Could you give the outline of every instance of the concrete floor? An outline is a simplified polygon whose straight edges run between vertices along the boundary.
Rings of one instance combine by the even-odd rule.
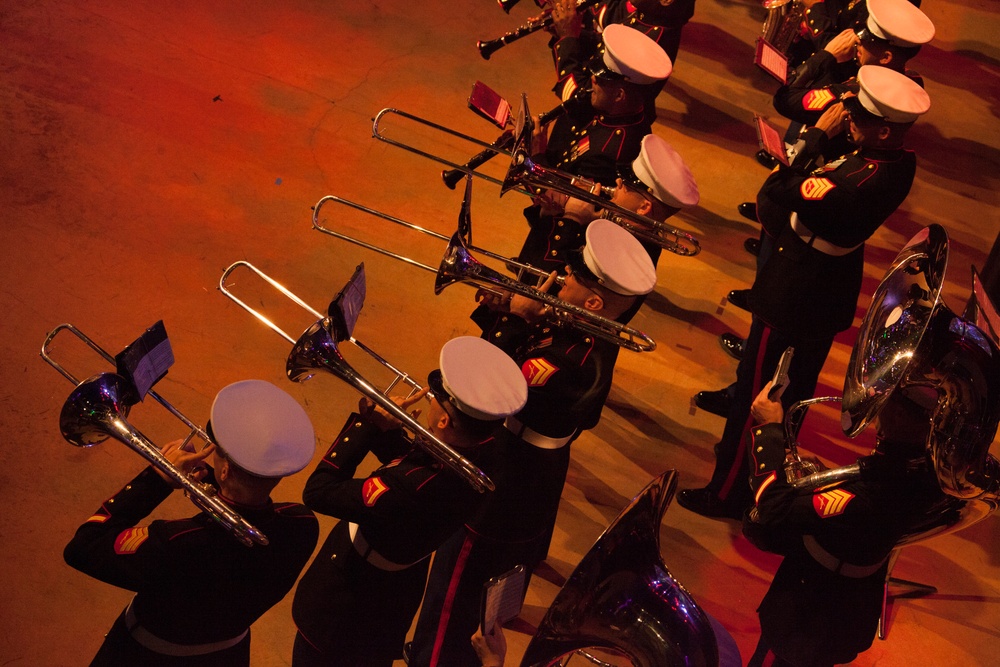
[[[3,267],[0,402],[6,445],[0,449],[4,594],[0,660],[5,665],[85,665],[130,594],[92,580],[65,566],[60,553],[78,524],[143,465],[139,458],[115,441],[84,451],[60,438],[57,417],[71,386],[37,358],[45,333],[63,321],[73,323],[114,353],[160,318],[166,323],[177,361],[158,389],[180,409],[201,422],[217,389],[232,381],[255,376],[277,382],[306,405],[320,437],[317,458],[358,398],[355,392],[328,374],[299,386],[283,378],[287,343],[252,319],[215,289],[225,266],[247,259],[320,308],[364,260],[369,296],[355,335],[418,377],[434,367],[440,345],[454,335],[471,333],[472,291],[459,285],[434,298],[430,275],[310,230],[310,205],[333,192],[450,235],[462,196],[441,186],[436,164],[371,138],[371,116],[390,105],[490,140],[497,132],[464,107],[472,83],[479,78],[513,101],[526,91],[535,112],[552,107],[550,59],[541,36],[527,38],[482,61],[474,49],[475,39],[498,36],[524,21],[536,7],[526,0],[508,17],[487,0],[353,3],[293,2],[36,2],[0,4],[0,192]],[[675,222],[700,237],[704,250],[696,259],[664,254],[655,293],[633,323],[660,342],[654,354],[623,353],[602,424],[577,442],[549,563],[556,576],[534,579],[519,628],[508,633],[514,665],[564,578],[621,507],[654,476],[669,468],[680,470],[680,487],[700,487],[709,476],[723,420],[690,407],[695,391],[727,385],[736,367],[715,342],[719,332],[747,330],[748,314],[724,305],[724,295],[752,279],[753,263],[741,241],[757,231],[734,212],[737,203],[752,198],[767,172],[756,163],[752,113],[768,113],[775,83],[752,65],[752,45],[764,13],[752,0],[699,0],[672,77],[659,102],[656,132],[669,140],[688,161],[701,188],[701,205]],[[869,243],[866,289],[872,290],[901,244],[926,223],[944,224],[952,240],[946,299],[960,311],[970,288],[969,265],[981,266],[998,232],[1000,10],[989,0],[932,0],[924,3],[938,34],[913,64],[926,79],[934,108],[910,133],[921,164],[910,198]],[[993,517],[963,532],[905,549],[895,574],[938,586],[938,595],[894,604],[889,636],[856,661],[860,665],[994,665],[1000,628],[1000,523]],[[757,640],[756,608],[778,560],[749,546],[733,522],[711,521],[672,506],[662,523],[661,546],[666,564],[702,605],[729,629],[746,658]],[[473,213],[477,245],[513,254],[523,237],[520,194],[498,199],[495,185],[476,183]],[[345,209],[330,218],[348,229],[435,266],[444,244]],[[254,665],[288,665],[293,631],[287,598],[253,628]],[[849,462],[871,443],[840,438],[835,412],[815,409],[806,446],[834,465]],[[236,285],[261,305],[277,309],[286,328],[297,333],[313,318],[243,279]],[[179,437],[181,428],[157,408],[135,408],[131,420],[157,443]],[[103,370],[97,358],[72,340],[61,338],[53,353],[80,377]],[[821,392],[839,393],[853,330],[838,339],[821,380]],[[458,159],[474,152],[458,142],[409,134]],[[299,499],[305,472],[279,485],[276,497]],[[191,505],[176,493],[158,515],[191,514]],[[376,384],[384,376],[362,358],[351,359]],[[386,129],[401,137],[415,129],[397,120]]]

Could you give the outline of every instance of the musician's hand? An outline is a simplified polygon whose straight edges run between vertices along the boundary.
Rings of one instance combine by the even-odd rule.
[[[572,220],[584,225],[588,224],[598,217],[599,208],[582,200],[573,197],[569,197],[564,207],[563,217]]]
[[[828,137],[832,138],[844,131],[844,123],[847,116],[847,112],[842,102],[838,102],[827,108],[815,124],[815,127],[824,131]]]
[[[547,149],[547,145],[549,133],[549,128],[541,124],[537,115],[532,118],[533,122],[533,128],[531,137],[530,152],[531,155],[539,155],[544,154]]]
[[[500,626],[495,625],[489,635],[483,635],[481,629],[477,629],[471,640],[474,649],[483,667],[503,667],[507,648],[505,637]]]
[[[161,453],[173,467],[195,481],[201,481],[207,474],[207,469],[203,463],[215,450],[215,445],[211,443],[206,444],[200,451],[191,451],[181,448],[184,440],[175,440],[163,446]],[[170,478],[158,468],[154,468],[159,476],[174,488],[180,488],[180,485]]]
[[[782,422],[784,414],[782,404],[778,401],[769,399],[768,395],[773,385],[773,381],[769,381],[754,400],[751,406],[751,414],[757,424],[776,423]]]
[[[490,311],[504,312],[508,312],[513,294],[502,289],[503,294],[498,294],[494,291],[488,291],[484,289],[478,289],[476,293],[476,300],[478,304],[486,306]]]
[[[819,3],[823,1],[824,0],[802,0],[802,3],[805,8],[808,9]]]
[[[546,189],[532,197],[532,201],[540,207],[540,214],[544,216],[550,216],[561,217],[565,210],[569,196],[563,193],[555,191],[550,189]]]
[[[509,305],[509,309],[511,313],[519,316],[529,323],[532,323],[545,317],[551,312],[552,308],[538,301],[516,293],[512,298]],[[553,271],[549,275],[544,282],[539,285],[537,289],[547,293],[556,282],[557,272]]]
[[[579,37],[582,31],[582,20],[576,10],[577,0],[553,0],[552,5],[551,14],[553,21],[551,28],[555,35],[560,38],[567,37]]]
[[[857,45],[860,41],[856,33],[851,29],[847,29],[842,32],[825,45],[824,50],[832,54],[838,63],[847,62],[854,59]]]
[[[380,431],[384,432],[402,427],[402,423],[383,408],[377,405],[367,397],[362,397],[359,401],[359,412],[363,418],[376,425]],[[421,408],[409,409],[424,398],[430,390],[426,387],[408,397],[395,396],[390,399],[401,409],[405,411],[416,421],[422,412]]]

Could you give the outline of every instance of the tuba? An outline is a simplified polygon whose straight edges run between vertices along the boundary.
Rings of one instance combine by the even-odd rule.
[[[848,364],[843,393],[841,422],[844,433],[852,438],[865,429],[897,393],[913,396],[924,410],[930,427],[926,440],[914,453],[914,457],[925,456],[935,475],[941,492],[926,515],[912,517],[900,545],[959,530],[986,517],[1000,505],[1000,462],[988,453],[1000,423],[1000,349],[988,334],[950,310],[941,299],[948,254],[948,238],[943,226],[930,225],[914,236],[898,254],[877,288],[862,324]],[[862,474],[858,463],[801,477],[793,485],[808,491]]]
[[[636,667],[711,666],[719,665],[719,649],[711,621],[681,584],[671,574],[660,557],[659,526],[676,490],[677,472],[670,470],[652,480],[613,521],[582,559],[557,595],[524,653],[520,667],[551,666],[584,649],[603,649],[629,658]]]

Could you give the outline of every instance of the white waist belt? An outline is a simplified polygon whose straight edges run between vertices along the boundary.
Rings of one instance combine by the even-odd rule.
[[[790,220],[791,228],[801,240],[816,250],[824,254],[832,256],[844,256],[850,254],[863,245],[862,243],[849,248],[838,246],[823,239],[817,236],[802,223],[798,217],[797,212],[792,212]]]
[[[560,438],[552,438],[541,434],[529,428],[514,417],[510,416],[505,419],[504,424],[505,428],[516,436],[534,446],[543,449],[558,449],[564,446],[572,440],[573,435]]]
[[[201,644],[179,644],[165,640],[154,635],[139,624],[132,608],[131,601],[125,611],[125,625],[133,639],[143,647],[160,654],[178,657],[183,657],[204,655],[228,649],[240,643],[248,634],[249,628],[239,635],[233,638],[216,642]]]
[[[409,564],[401,564],[388,560],[372,548],[362,535],[357,524],[349,522],[349,533],[354,547],[358,554],[370,564],[379,569],[387,571],[400,571],[406,569],[427,558],[427,556]]]
[[[827,551],[820,545],[812,535],[803,535],[803,541],[807,551],[814,560],[825,568],[833,572],[849,578],[864,578],[876,574],[889,557],[884,558],[877,563],[865,566],[854,565],[843,561]]]

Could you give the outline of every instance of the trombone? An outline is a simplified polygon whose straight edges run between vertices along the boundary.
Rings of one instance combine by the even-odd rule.
[[[470,250],[482,251],[466,245],[460,232],[448,237],[400,219],[334,195],[329,195],[320,199],[313,208],[313,228],[322,232],[436,274],[434,293],[439,294],[446,287],[457,282],[465,283],[495,294],[515,293],[551,307],[551,316],[558,322],[629,350],[642,352],[655,350],[656,342],[643,332],[596,314],[504,275],[484,265],[473,257]],[[331,201],[345,205],[425,234],[450,241],[438,269],[326,227],[319,221],[321,206]],[[549,277],[543,270],[485,251],[486,256],[503,261],[517,270],[519,279],[525,272],[542,278]]]
[[[388,393],[401,382],[410,387],[409,396],[423,388],[408,374],[398,369],[351,335],[337,336],[333,317],[323,315],[278,282],[247,261],[237,261],[228,267],[221,276],[218,289],[226,296],[293,345],[286,362],[286,374],[293,382],[302,382],[312,377],[311,370],[320,369],[326,370],[345,381],[401,422],[418,437],[413,440],[438,461],[458,474],[479,492],[496,489],[494,483],[484,472],[430,432],[388,397]],[[296,339],[287,333],[271,320],[230,291],[226,285],[231,273],[241,268],[249,270],[316,318],[315,322]],[[396,375],[386,389],[380,391],[354,370],[345,360],[338,347],[338,342],[345,340],[352,343]]]
[[[586,187],[580,187],[577,183],[586,184],[582,179],[562,171],[537,164],[522,146],[518,146],[513,150],[511,164],[501,190],[501,196],[517,186],[526,186],[530,189],[550,189],[586,202],[602,210],[601,216],[624,228],[640,240],[654,244],[665,250],[683,256],[695,256],[701,251],[700,243],[693,235],[673,228],[662,222],[627,209],[609,200],[606,189],[602,186],[600,193],[596,194]]]
[[[66,440],[77,447],[89,447],[104,441],[110,436],[120,441],[141,456],[151,465],[183,489],[195,505],[208,514],[245,545],[268,544],[267,537],[217,497],[211,485],[193,479],[173,465],[151,441],[126,421],[131,405],[126,399],[125,381],[121,376],[110,372],[101,373],[81,382],[50,356],[50,347],[54,338],[63,330],[72,333],[112,365],[116,360],[107,352],[72,324],[64,323],[50,331],[42,345],[40,357],[77,387],[63,404],[60,419],[60,430]],[[185,445],[196,435],[207,443],[213,442],[207,433],[154,391],[147,393],[190,429]]]
[[[458,175],[469,174],[501,186],[501,196],[512,189],[532,197],[539,189],[551,189],[587,202],[603,210],[602,216],[623,227],[639,239],[681,256],[694,256],[701,252],[700,242],[691,234],[671,227],[665,223],[622,207],[610,201],[611,186],[603,185],[599,194],[593,194],[594,184],[564,172],[539,165],[528,156],[527,151],[517,145],[518,137],[505,134],[492,144],[395,108],[385,108],[378,113],[373,122],[372,137],[452,168],[441,172],[447,186],[453,187]],[[379,127],[382,120],[387,115],[397,115],[479,146],[485,149],[465,164],[461,165],[429,152],[386,136]],[[489,158],[498,154],[511,156],[511,165],[503,181],[474,169]]]

